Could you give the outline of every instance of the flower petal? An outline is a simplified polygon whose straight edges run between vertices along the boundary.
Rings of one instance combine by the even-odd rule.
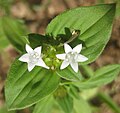
[[[83,62],[88,60],[88,58],[80,54],[78,54],[76,61],[79,62]]]
[[[68,53],[72,51],[72,48],[66,43],[65,42],[64,47],[65,53]]]
[[[61,70],[65,68],[69,65],[69,62],[68,62],[64,60],[62,63],[60,68]]]
[[[29,62],[28,65],[28,71],[30,72],[35,66],[35,64]]]
[[[24,62],[28,62],[29,60],[29,54],[27,53],[23,55],[17,60]]]
[[[73,62],[70,64],[73,70],[77,73],[78,71],[78,63],[77,62]]]
[[[38,66],[45,67],[43,68],[49,69],[49,68],[41,58],[40,58],[36,64]]]
[[[56,57],[59,59],[64,60],[66,55],[65,53],[61,54],[57,54]]]
[[[75,47],[73,49],[74,52],[80,53],[80,52],[82,49],[82,44],[80,44]]]
[[[41,54],[41,46],[34,49],[34,51],[38,53],[40,56]]]
[[[33,50],[27,43],[26,45],[26,49],[27,53],[32,53],[33,51]]]

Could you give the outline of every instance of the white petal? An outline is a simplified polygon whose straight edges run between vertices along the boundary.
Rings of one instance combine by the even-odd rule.
[[[49,68],[41,58],[40,58],[36,64],[38,66],[45,67],[43,68],[49,69]]]
[[[60,68],[61,70],[65,68],[69,65],[69,62],[65,61],[63,61]]]
[[[18,59],[23,62],[28,62],[29,60],[29,54],[27,53],[23,55]]]
[[[59,59],[64,60],[66,55],[67,54],[58,54],[55,56]]]
[[[79,62],[83,62],[88,60],[88,58],[80,54],[78,54],[76,61]]]
[[[27,53],[32,53],[33,51],[33,50],[27,43],[26,45],[26,49]]]
[[[82,49],[82,44],[80,44],[75,47],[73,49],[74,52],[80,53],[80,52]]]
[[[72,51],[72,49],[69,45],[65,43],[64,46],[65,53],[68,53]]]
[[[41,46],[34,49],[34,51],[38,53],[40,56],[41,54]]]
[[[73,62],[70,64],[73,70],[77,73],[78,71],[78,63],[77,62]]]
[[[35,66],[36,65],[32,63],[28,63],[28,71],[30,72]]]

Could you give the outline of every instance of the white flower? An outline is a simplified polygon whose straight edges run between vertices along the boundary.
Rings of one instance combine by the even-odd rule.
[[[28,71],[31,71],[35,66],[39,66],[49,69],[49,68],[44,62],[41,57],[41,46],[34,49],[34,51],[27,43],[26,45],[26,49],[27,53],[23,55],[18,59],[23,62],[27,62],[28,64]]]
[[[78,53],[80,53],[82,49],[82,44],[77,45],[77,46],[72,49],[68,44],[64,44],[64,47],[65,53],[61,54],[57,54],[56,57],[59,59],[64,60],[62,63],[61,67],[60,68],[60,69],[64,69],[65,68],[70,64],[70,65],[76,73],[77,71],[78,73],[78,62],[83,62],[88,60],[88,58]]]

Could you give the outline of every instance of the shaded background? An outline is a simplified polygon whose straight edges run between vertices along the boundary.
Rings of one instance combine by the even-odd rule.
[[[47,25],[55,16],[68,9],[77,7],[82,6],[89,6],[101,3],[110,3],[117,2],[117,10],[112,33],[111,38],[102,54],[95,62],[91,64],[92,68],[95,69],[103,66],[109,64],[120,63],[120,0],[0,0],[0,17],[4,16],[5,15],[9,15],[17,19],[19,19],[23,21],[28,30],[29,31],[27,32],[44,34],[45,33],[45,29]],[[5,43],[5,47],[1,49],[0,50],[0,108],[1,108],[5,105],[4,94],[4,85],[7,73],[10,66],[13,60],[19,55],[15,49],[13,47],[7,40],[8,39],[1,39],[2,35],[1,33],[0,35],[0,44]],[[118,76],[116,80],[109,84],[100,88],[99,90],[102,91],[106,92],[112,97],[113,101],[117,103],[120,107],[120,76]],[[91,103],[99,107],[100,111],[96,113],[113,113],[111,109],[104,103],[100,102],[96,99],[92,99]],[[24,109],[26,110],[18,111],[18,113],[29,113],[29,109]]]

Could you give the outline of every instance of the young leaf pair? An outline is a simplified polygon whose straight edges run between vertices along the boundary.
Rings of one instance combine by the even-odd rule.
[[[88,58],[78,53],[80,53],[82,49],[82,44],[77,45],[77,46],[72,49],[66,42],[64,45],[64,47],[65,53],[61,54],[57,54],[56,56],[58,59],[65,60],[62,63],[61,67],[60,68],[60,69],[64,69],[65,68],[69,65],[71,66],[73,70],[77,73],[78,71],[78,62],[83,62],[88,60]],[[34,49],[34,51],[27,43],[26,45],[26,49],[27,53],[23,55],[18,59],[23,62],[27,62],[28,64],[28,71],[31,71],[35,66],[39,66],[43,67],[47,69],[49,69],[49,68],[42,59],[41,50],[42,47],[41,46]]]

